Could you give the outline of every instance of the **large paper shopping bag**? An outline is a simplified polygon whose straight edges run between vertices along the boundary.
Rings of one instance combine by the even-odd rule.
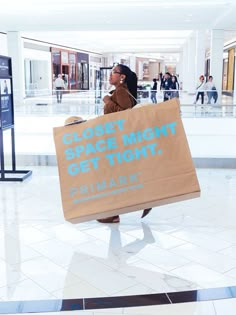
[[[71,222],[80,222],[129,212],[197,197],[200,195],[200,189],[180,114],[180,108],[178,99],[173,99],[164,103],[150,105],[101,116],[82,123],[53,128],[60,182],[62,203],[65,219]]]

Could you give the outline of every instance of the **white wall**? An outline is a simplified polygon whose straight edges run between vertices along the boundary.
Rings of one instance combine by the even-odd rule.
[[[7,36],[4,34],[0,34],[0,55],[4,56],[8,56],[7,40]]]
[[[51,60],[51,52],[36,50],[25,48],[23,52],[23,55],[24,59],[32,60],[34,65],[34,77],[33,79],[34,83],[38,90],[45,90],[45,92],[50,92],[52,88],[52,81]]]
[[[188,141],[192,156],[194,157],[223,158],[236,158],[236,118],[183,118],[183,122]]]

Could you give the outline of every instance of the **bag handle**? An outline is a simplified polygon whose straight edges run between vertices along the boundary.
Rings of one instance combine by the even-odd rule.
[[[204,82],[203,82],[196,88],[198,89],[202,86]]]
[[[136,101],[136,105],[134,105],[135,107],[138,103],[138,100],[130,93],[128,89],[127,90],[128,94]]]

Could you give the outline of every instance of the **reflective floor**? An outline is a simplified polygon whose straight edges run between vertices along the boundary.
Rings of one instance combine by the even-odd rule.
[[[26,160],[26,154],[33,154],[37,157],[56,154],[52,134],[52,127],[63,125],[67,116],[76,115],[88,119],[102,113],[102,104],[94,104],[94,97],[87,94],[78,95],[64,95],[62,104],[57,104],[53,97],[38,97],[27,99],[23,105],[15,108],[15,126],[17,162],[18,169],[33,170],[32,176],[23,182],[0,182],[0,314],[20,313],[69,314],[76,312],[80,314],[122,314],[199,315],[227,315],[236,314],[236,175],[236,169],[198,169],[197,172],[202,192],[200,198],[155,208],[146,218],[140,219],[141,211],[122,215],[120,224],[103,224],[93,221],[74,225],[64,220],[60,196],[60,191],[57,167],[34,166]],[[181,95],[182,115],[186,117],[202,118],[208,117],[224,119],[224,117],[234,118],[232,109],[233,99],[228,97],[222,97],[223,107],[218,108],[193,106],[194,96]],[[5,152],[10,152],[10,130],[5,130],[4,134]],[[196,145],[197,152],[203,152],[203,141]],[[20,153],[24,159],[18,159]],[[227,145],[226,137],[223,142]]]
[[[120,224],[102,224],[96,221],[77,224],[72,224],[64,220],[60,196],[60,191],[57,167],[32,167],[33,175],[22,183],[0,182],[0,313],[12,313],[12,301],[32,301],[36,313],[53,310],[58,314],[73,312],[60,312],[56,309],[44,307],[61,299],[66,303],[72,299],[81,299],[107,297],[121,297],[121,301],[135,296],[130,305],[127,301],[127,307],[103,308],[98,309],[99,299],[86,311],[79,310],[79,314],[149,314],[182,314],[226,315],[236,314],[236,300],[235,296],[236,270],[236,169],[198,169],[197,172],[202,192],[200,198],[154,208],[146,218],[140,219],[141,211],[122,215]],[[199,297],[203,291],[208,297],[204,299],[192,299],[192,290],[199,290]],[[158,293],[166,295],[159,303],[149,298]],[[22,306],[25,302],[18,302],[17,313],[29,312]],[[149,302],[143,304],[139,301],[144,294]],[[185,299],[178,299],[177,292],[184,292]],[[134,307],[134,303],[140,304],[145,306]],[[40,299],[44,306],[37,306]],[[222,288],[216,292],[211,288]],[[70,309],[79,309],[72,305]]]

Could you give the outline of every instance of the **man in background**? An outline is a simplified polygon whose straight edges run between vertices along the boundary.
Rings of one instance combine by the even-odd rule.
[[[151,99],[153,103],[157,103],[156,95],[157,93],[157,80],[155,77],[153,80],[153,85],[151,91]]]
[[[61,103],[62,101],[62,95],[63,91],[65,88],[65,84],[63,79],[62,78],[61,74],[60,73],[54,83],[55,88],[56,92],[57,99],[57,103]]]

